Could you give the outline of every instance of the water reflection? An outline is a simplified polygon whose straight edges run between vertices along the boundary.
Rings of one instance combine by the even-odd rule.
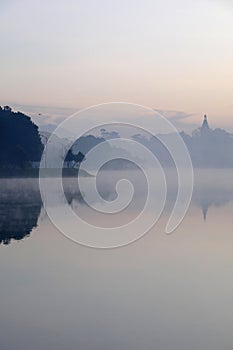
[[[45,221],[47,218],[45,212],[41,213],[42,204],[37,179],[22,179],[18,180],[8,179],[1,179],[0,206],[0,244],[8,244],[15,240],[18,241],[28,237],[33,229],[37,226],[39,222]],[[214,180],[210,181],[208,176],[196,176],[193,196],[192,201],[192,206],[197,206],[201,209],[204,221],[208,220],[208,212],[211,207],[219,208],[233,201],[233,187],[230,185],[232,177],[232,173],[225,173],[224,179],[217,176]],[[93,213],[86,205],[77,187],[77,179],[65,179],[64,186],[67,202],[71,205],[72,209],[84,217],[91,217]],[[116,197],[115,185],[118,179],[122,178],[122,174],[115,172],[112,174],[106,172],[104,180],[99,182],[98,187],[101,196],[108,200],[112,200]],[[140,180],[140,186],[137,186],[138,177],[134,175],[133,181],[135,189],[137,188],[135,201],[137,205],[133,207],[131,211],[135,214],[136,209],[140,210],[145,200],[145,186],[147,185]],[[176,191],[168,191],[168,201],[174,202]],[[126,219],[122,218],[122,222]],[[128,218],[131,218],[129,213]],[[111,222],[114,222],[112,217]],[[105,220],[103,216],[102,221]],[[117,220],[121,219],[117,217]]]
[[[233,192],[232,171],[227,171],[213,170],[213,173],[210,171],[204,175],[204,172],[198,174],[200,175],[196,177],[195,184],[192,201],[195,205],[201,208],[204,222],[208,220],[208,212],[212,207],[219,208],[227,205],[233,201]]]
[[[42,209],[42,203],[39,188],[38,179],[1,179],[0,182],[1,187],[0,196],[0,244],[8,245],[14,241],[20,241],[29,236],[33,229],[39,225],[39,223],[47,219],[46,213]],[[82,197],[72,181],[66,182],[65,190],[67,201],[71,206],[74,200],[82,204]]]
[[[11,179],[1,179],[0,204],[0,244],[10,244],[14,240],[21,240],[30,235],[33,228],[37,226],[38,218],[40,214],[42,205],[40,195],[38,191],[38,181],[35,179],[21,179],[17,180]]]
[[[90,350],[117,349],[138,350],[145,349],[174,350],[187,349],[192,350],[203,349],[207,350],[232,349],[233,302],[232,298],[233,290],[232,276],[233,264],[232,248],[233,244],[232,225],[233,196],[232,185],[233,171],[220,176],[216,170],[213,175],[197,178],[191,207],[187,215],[175,234],[165,235],[163,231],[170,208],[167,208],[157,227],[135,243],[119,249],[105,250],[89,249],[64,238],[51,223],[43,210],[38,214],[41,203],[36,180],[0,181],[1,234],[5,229],[4,238],[10,240],[11,244],[5,247],[0,246],[0,274],[1,278],[0,299],[0,308],[1,350],[47,349],[52,350]],[[75,179],[67,179],[66,190],[68,200],[75,210],[86,210],[77,190]],[[111,187],[113,176],[108,172],[105,180],[101,183],[105,198],[114,198],[114,186]],[[18,245],[12,237],[12,231],[24,235],[26,226],[32,230],[29,238]],[[207,215],[205,225],[202,220],[202,211]],[[169,200],[175,197],[170,194]],[[138,189],[140,197],[141,185]]]
[[[27,203],[11,203],[9,202],[4,204],[0,204],[0,244],[9,244],[13,240],[17,240],[17,241],[21,240],[30,235],[33,228],[37,226],[38,218],[40,214],[41,208],[41,204]]]

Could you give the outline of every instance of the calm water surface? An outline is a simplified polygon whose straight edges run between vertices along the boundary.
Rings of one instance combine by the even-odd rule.
[[[139,350],[144,349],[173,350],[232,350],[233,346],[233,211],[233,171],[209,171],[198,172],[192,203],[186,216],[179,228],[172,235],[165,235],[164,230],[170,211],[169,203],[155,228],[138,241],[122,248],[107,250],[91,249],[72,242],[55,229],[41,205],[36,179],[21,180],[5,179],[0,180],[1,187],[0,204],[0,350],[22,350],[26,349],[41,350],[119,350]],[[95,222],[102,222],[103,227],[114,225],[114,218],[107,217],[101,220],[86,207],[79,195],[74,190],[73,179],[66,179],[67,199],[74,209]],[[113,177],[108,171],[102,185],[102,194],[107,198],[114,197],[114,190],[110,187]],[[136,204],[127,217],[131,219],[144,200],[141,184],[138,188],[142,193],[136,199]],[[128,219],[122,214],[122,220]]]

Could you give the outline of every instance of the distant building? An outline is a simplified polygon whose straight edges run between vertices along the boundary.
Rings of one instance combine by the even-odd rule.
[[[207,118],[207,115],[204,115],[204,118],[201,129],[202,134],[204,131],[204,133],[210,131],[210,129]]]

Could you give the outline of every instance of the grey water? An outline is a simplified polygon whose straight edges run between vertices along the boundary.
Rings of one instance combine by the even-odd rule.
[[[165,227],[171,211],[176,191],[168,192],[168,202],[159,221],[145,236],[133,243],[123,247],[109,250],[88,248],[73,242],[60,233],[51,222],[42,206],[37,179],[0,179],[0,187],[0,350],[21,350],[25,349],[42,350],[106,350],[136,350],[147,349],[170,350],[232,350],[233,342],[233,229],[233,170],[200,170],[195,173],[195,184],[192,202],[184,219],[178,228],[170,235],[165,234]],[[100,216],[88,208],[76,188],[76,179],[65,179],[64,186],[67,199],[73,210],[92,222],[107,227],[113,226],[120,220],[125,222],[133,218],[142,207],[145,200],[144,182],[131,172],[137,193],[134,199],[136,205],[129,208],[129,212],[116,219],[112,215]],[[121,173],[106,171],[103,177],[97,180],[101,195],[106,199],[111,200],[116,196],[114,184]],[[176,186],[170,181],[171,188]]]

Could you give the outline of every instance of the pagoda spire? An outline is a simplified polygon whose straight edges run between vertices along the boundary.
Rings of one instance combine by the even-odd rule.
[[[205,113],[204,118],[202,125],[202,129],[201,127],[202,130],[206,130],[210,129],[209,126],[207,118],[207,116]]]

